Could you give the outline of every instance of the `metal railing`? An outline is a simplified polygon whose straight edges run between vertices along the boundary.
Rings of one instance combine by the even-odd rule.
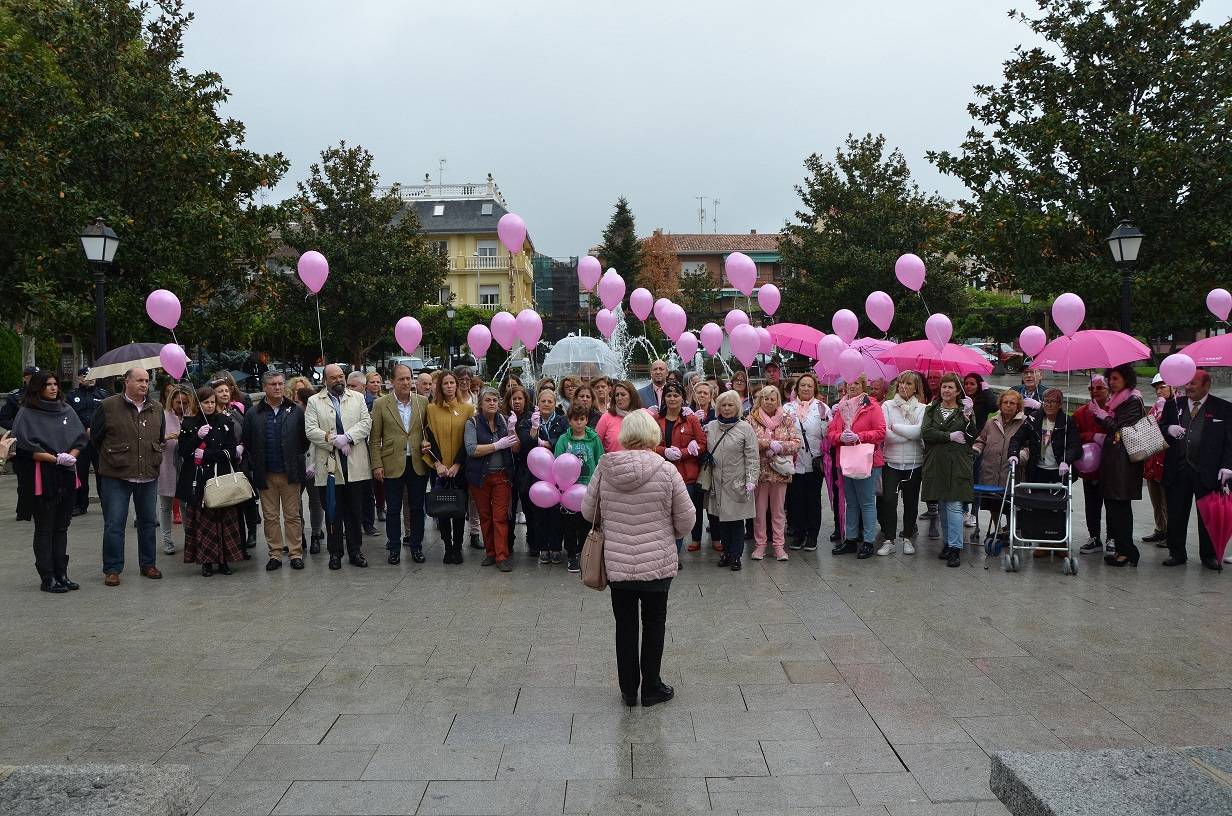
[[[502,194],[494,181],[475,183],[396,185],[400,196],[404,201],[421,200],[431,200],[490,199],[507,206]],[[380,187],[382,192],[394,189],[393,187]]]

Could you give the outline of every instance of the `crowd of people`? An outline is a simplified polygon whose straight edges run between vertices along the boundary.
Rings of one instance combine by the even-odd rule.
[[[1133,535],[1133,506],[1146,482],[1156,529],[1141,542],[1168,548],[1168,567],[1187,561],[1186,536],[1193,499],[1232,481],[1232,405],[1210,394],[1210,377],[1202,371],[1176,396],[1157,378],[1154,401],[1143,399],[1133,367],[1121,366],[1090,377],[1089,400],[1067,415],[1061,391],[1041,386],[1039,371],[1027,370],[1020,385],[997,394],[977,375],[904,371],[891,381],[858,379],[840,384],[832,402],[812,372],[788,377],[773,360],[755,386],[743,370],[726,380],[676,371],[656,359],[646,386],[600,376],[523,383],[515,374],[489,386],[465,367],[415,374],[404,364],[392,368],[388,394],[383,377],[327,365],[322,388],[269,370],[262,375],[262,397],[254,402],[224,373],[198,389],[170,382],[156,401],[146,370],[129,370],[120,393],[108,397],[90,380],[64,394],[54,373],[32,371],[10,417],[19,481],[18,518],[33,520],[36,565],[44,591],[63,592],[76,586],[67,576],[66,539],[70,519],[88,509],[90,464],[94,464],[104,522],[103,583],[116,587],[124,567],[129,508],[135,510],[139,572],[157,579],[156,548],[175,555],[174,525],[183,524],[183,561],[199,565],[203,576],[230,575],[235,562],[250,559],[263,528],[268,570],[305,568],[305,557],[327,549],[329,570],[366,567],[365,538],[384,537],[386,563],[423,562],[428,515],[438,525],[446,565],[463,564],[465,544],[483,552],[482,565],[512,570],[517,529],[524,523],[524,550],[544,565],[562,564],[574,573],[592,520],[588,513],[534,503],[527,454],[537,446],[581,461],[580,485],[591,484],[604,461],[627,448],[623,435],[629,417],[643,410],[659,430],[646,449],[677,472],[691,508],[690,524],[672,538],[676,554],[701,551],[707,537],[720,567],[740,571],[746,554],[754,561],[818,549],[827,502],[833,517],[832,555],[861,558],[917,553],[922,519],[947,566],[958,566],[980,509],[999,527],[1000,501],[977,501],[975,485],[1004,485],[1012,468],[1021,482],[1081,482],[1088,536],[1081,552],[1102,554],[1109,566],[1136,566],[1141,555]],[[1145,463],[1131,461],[1117,432],[1148,415],[1158,421],[1170,447]],[[206,482],[241,473],[256,495],[235,506],[207,507]],[[1199,558],[1210,570],[1222,569],[1199,517]],[[1099,467],[1082,471],[1083,445],[1099,447]],[[462,511],[433,514],[431,505],[449,499]],[[660,529],[663,520],[648,516],[633,522]]]

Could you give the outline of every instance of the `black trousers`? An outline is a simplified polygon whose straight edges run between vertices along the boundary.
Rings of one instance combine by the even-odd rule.
[[[731,560],[737,560],[742,557],[744,550],[744,520],[718,522],[718,528],[724,554]]]
[[[1168,520],[1167,542],[1170,554],[1173,559],[1181,561],[1187,560],[1187,537],[1190,512],[1197,494],[1198,473],[1186,463],[1173,472],[1166,475],[1165,486],[1167,500]],[[1199,512],[1197,516],[1200,560],[1206,561],[1216,559],[1212,540]]]
[[[17,488],[16,517],[19,522],[29,520],[33,517],[34,509],[34,466],[30,460],[21,457],[12,459],[12,469],[17,478]]]
[[[1104,500],[1099,482],[1095,480],[1082,479],[1083,485],[1084,503],[1088,535],[1092,538],[1099,538],[1101,529],[1101,515],[1104,509]],[[1109,514],[1109,528],[1112,524],[1111,514]],[[1112,532],[1110,528],[1108,533],[1112,538]]]
[[[1115,548],[1118,555],[1125,555],[1133,559],[1138,559],[1138,549],[1134,543],[1132,530],[1133,526],[1132,505],[1131,500],[1117,500],[1105,498],[1104,505],[1107,516],[1107,528],[1108,538],[1115,542]]]
[[[75,503],[75,491],[70,484],[68,489],[48,495],[31,497],[31,507],[33,512],[34,530],[33,547],[36,569],[42,579],[66,576],[67,562],[67,535]]]
[[[793,531],[795,535],[804,537],[805,541],[815,541],[820,534],[821,524],[821,497],[822,479],[820,471],[810,470],[808,472],[795,474],[791,483],[788,484],[786,495],[786,512],[787,528]]]
[[[95,471],[95,491],[101,498],[101,480],[97,472],[98,457],[97,452],[91,444],[87,444],[80,452],[77,458],[77,475],[80,485],[76,490],[75,508],[85,513],[88,508],[90,495],[89,480],[89,473],[92,464]]]
[[[878,505],[880,526],[886,539],[894,539],[898,531],[898,495],[901,490],[903,501],[901,536],[911,538],[917,534],[917,515],[921,485],[922,468],[918,467],[906,470],[901,470],[887,464],[882,469],[883,490]]]
[[[529,501],[525,507],[527,518],[527,535],[528,547],[530,551],[536,553],[540,551],[559,552],[562,547],[561,513],[557,507],[546,508],[540,508]]]
[[[636,695],[639,689],[653,687],[661,681],[660,677],[668,596],[668,591],[647,591],[636,587],[639,582],[619,582],[610,585],[614,620],[619,683],[623,695]],[[639,659],[639,627],[641,638]]]
[[[376,506],[374,484],[371,480],[366,480],[360,483],[362,494],[362,522],[365,530],[374,529],[376,521]]]
[[[352,558],[362,554],[362,542],[363,532],[361,528],[363,487],[364,482],[335,484],[334,491],[336,512],[332,522],[326,517],[327,550],[331,557],[341,558],[343,554],[344,542],[347,555]],[[327,487],[323,486],[318,488],[323,506],[325,506]]]
[[[695,522],[691,532],[691,541],[701,543],[703,534],[706,497],[707,493],[696,483],[686,485],[688,494],[694,506],[695,514]],[[709,520],[709,525],[712,541],[717,540],[714,520]]]
[[[561,512],[560,517],[564,549],[567,556],[571,559],[579,556],[585,540],[591,529],[591,525],[580,512]]]

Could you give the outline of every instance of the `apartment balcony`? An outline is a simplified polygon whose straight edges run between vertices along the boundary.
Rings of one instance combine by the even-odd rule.
[[[529,264],[524,254],[512,256],[506,253],[500,253],[496,255],[483,256],[473,255],[451,255],[448,260],[450,272],[529,272]]]
[[[492,200],[508,207],[496,183],[489,177],[488,181],[473,183],[443,184],[428,183],[413,185],[398,185],[397,189],[402,200],[406,201],[425,200]],[[393,188],[381,186],[380,190],[385,191]]]

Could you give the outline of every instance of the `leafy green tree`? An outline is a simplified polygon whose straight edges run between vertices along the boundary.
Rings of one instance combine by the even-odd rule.
[[[144,297],[159,286],[177,292],[185,306],[180,338],[190,347],[205,329],[231,334],[242,311],[235,306],[249,271],[267,255],[272,210],[256,203],[259,192],[279,181],[288,166],[281,154],[258,154],[243,147],[245,127],[217,110],[230,94],[216,72],[189,73],[182,64],[184,34],[192,19],[179,0],[136,3],[123,0],[0,0],[0,236],[0,278],[5,284],[0,317],[42,337],[69,333],[93,339],[93,286],[77,237],[83,225],[103,216],[123,242],[108,275],[107,312],[110,345],[167,337],[144,315]]]
[[[401,316],[418,314],[435,296],[447,273],[447,260],[428,246],[413,210],[403,206],[398,186],[380,193],[372,155],[361,146],[349,147],[344,142],[321,151],[321,162],[311,165],[308,180],[298,183],[298,194],[283,205],[281,237],[298,255],[310,249],[321,252],[330,263],[330,276],[319,298],[327,358],[344,350],[347,360],[356,366],[362,363],[366,354],[385,338],[391,337],[394,325]],[[297,313],[294,319],[315,329],[316,314],[311,305],[301,307],[293,302],[286,304]]]
[[[968,110],[975,122],[956,154],[945,151],[928,154],[939,170],[962,180],[972,193],[962,206],[959,252],[991,270],[994,280],[1043,297],[1074,290],[1085,299],[1093,325],[1117,325],[1120,280],[1104,240],[1122,218],[1130,219],[1146,234],[1134,282],[1134,331],[1156,336],[1207,322],[1202,300],[1208,288],[1226,279],[1232,256],[1232,107],[1232,22],[1214,26],[1194,20],[1200,0],[1036,0],[1040,16],[1010,12],[1045,44],[1015,50],[998,85],[978,85]]]
[[[705,323],[720,317],[717,313],[717,295],[718,285],[704,263],[692,273],[679,276],[679,290],[677,301],[689,317],[689,327],[695,330]]]
[[[863,315],[863,302],[869,293],[880,288],[896,301],[896,317],[890,333],[903,338],[920,337],[927,316],[919,297],[898,283],[893,272],[898,256],[912,251],[923,259],[929,272],[922,293],[931,309],[954,314],[964,301],[964,290],[955,262],[947,254],[945,241],[950,219],[946,200],[923,194],[912,180],[906,161],[898,149],[886,153],[885,136],[869,134],[861,138],[848,137],[831,162],[814,153],[803,162],[809,174],[797,190],[803,206],[781,232],[780,251],[785,274],[779,320],[810,324],[829,332],[831,315],[840,308],[851,308],[862,320],[862,333],[877,336],[881,334]]]
[[[642,264],[642,246],[636,235],[635,220],[626,198],[621,196],[616,203],[612,217],[603,232],[603,240],[597,252],[605,270],[612,267],[624,278],[628,293],[638,286],[638,277]]]

